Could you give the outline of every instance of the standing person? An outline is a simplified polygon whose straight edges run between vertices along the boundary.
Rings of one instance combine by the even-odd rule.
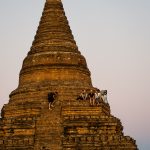
[[[93,90],[91,89],[89,94],[88,95],[88,96],[90,100],[90,105],[93,106],[95,105],[95,94]]]
[[[97,89],[95,93],[95,101],[97,105],[100,105],[101,97],[101,93],[99,89]]]
[[[49,93],[48,94],[48,99],[49,105],[49,109],[51,109],[55,106],[53,105],[57,95],[57,92],[51,92]]]

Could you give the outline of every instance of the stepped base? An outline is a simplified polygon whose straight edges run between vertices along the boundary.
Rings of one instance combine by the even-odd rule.
[[[88,101],[65,101],[63,102],[58,100],[55,104],[55,107],[51,110],[48,109],[48,103],[41,106],[42,107],[37,107],[38,113],[34,114],[30,114],[19,116],[14,116],[14,119],[7,114],[0,122],[1,123],[0,132],[2,136],[0,138],[0,145],[2,150],[38,150],[42,149],[53,150],[114,150],[112,149],[123,150],[125,149],[130,150],[136,150],[137,148],[134,140],[128,136],[124,136],[122,131],[123,129],[120,120],[111,115],[109,105],[103,102],[98,106],[90,106]]]

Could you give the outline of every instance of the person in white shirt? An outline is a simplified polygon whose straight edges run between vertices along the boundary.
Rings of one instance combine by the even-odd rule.
[[[103,100],[106,104],[108,103],[107,98],[107,90],[103,90],[102,92],[101,90],[101,96]]]
[[[101,97],[101,93],[99,89],[97,89],[95,93],[95,99],[96,105],[100,105]]]

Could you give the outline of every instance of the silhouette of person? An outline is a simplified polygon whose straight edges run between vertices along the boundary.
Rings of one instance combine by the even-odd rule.
[[[53,105],[57,95],[57,92],[49,92],[48,95],[49,109],[51,109],[55,106]]]

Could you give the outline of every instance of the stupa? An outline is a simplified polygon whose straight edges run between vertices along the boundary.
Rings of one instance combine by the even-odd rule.
[[[77,98],[83,89],[87,90],[91,89],[95,89],[92,85],[90,73],[85,58],[81,54],[77,46],[65,14],[61,0],[46,0],[44,10],[31,48],[23,62],[22,68],[20,72],[19,83],[17,89],[12,92],[8,103],[4,105],[1,111],[0,128],[0,149],[5,150],[80,150],[136,150],[137,148],[135,140],[128,136],[124,136],[123,127],[119,119],[110,114],[110,105],[102,100],[98,105],[90,106],[89,100],[77,100]],[[48,98],[48,92],[57,92],[58,94],[52,109],[49,109]]]

